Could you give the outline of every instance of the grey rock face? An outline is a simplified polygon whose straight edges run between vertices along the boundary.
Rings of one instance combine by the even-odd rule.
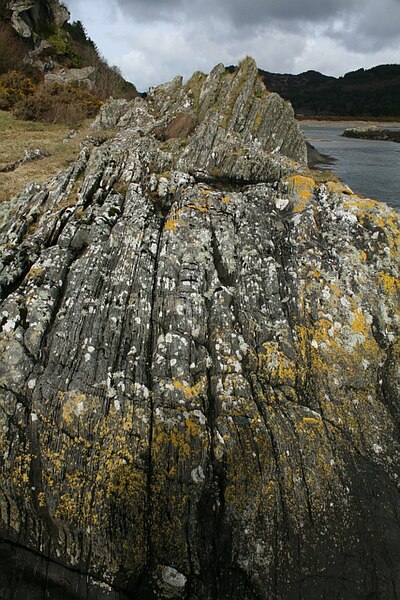
[[[258,86],[254,62],[248,61],[232,76],[218,66],[209,77],[198,75],[185,86],[180,79],[152,91],[148,99],[119,105],[114,122],[106,107],[98,121],[118,128],[114,138],[95,148],[87,144],[72,167],[43,187],[33,186],[0,208],[1,246],[0,441],[1,586],[2,598],[135,598],[305,600],[364,597],[394,600],[400,594],[399,461],[399,253],[400,225],[398,215],[380,203],[355,197],[347,187],[332,183],[319,185],[304,173],[306,146],[287,105]],[[171,132],[182,132],[181,112],[197,120],[190,137],[170,137]]]
[[[38,34],[45,23],[51,23],[56,26],[61,26],[68,20],[70,16],[69,12],[65,6],[57,0],[9,0],[6,4],[11,13],[11,22],[14,28],[19,35],[25,38],[31,38],[36,41]]]

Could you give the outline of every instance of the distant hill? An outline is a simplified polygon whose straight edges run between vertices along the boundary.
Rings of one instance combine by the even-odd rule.
[[[259,69],[266,86],[270,91],[275,91],[285,98],[291,101],[297,115],[313,116],[374,117],[400,117],[400,64],[389,64],[350,72],[339,78],[324,75],[316,71],[311,70],[297,75],[273,73]]]

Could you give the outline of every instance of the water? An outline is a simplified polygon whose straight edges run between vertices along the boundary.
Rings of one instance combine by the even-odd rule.
[[[357,194],[385,202],[400,212],[400,143],[385,141],[360,140],[342,137],[341,135],[346,127],[353,127],[352,123],[341,124],[333,123],[300,123],[302,129],[307,138],[317,149],[321,153],[326,154],[336,160],[330,165],[322,165],[317,167],[330,169]]]

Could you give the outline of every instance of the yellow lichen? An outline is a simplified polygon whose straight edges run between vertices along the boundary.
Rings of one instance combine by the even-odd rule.
[[[354,317],[352,325],[353,331],[356,333],[360,333],[366,337],[368,333],[368,329],[365,317],[360,309],[357,309],[354,314]]]
[[[209,202],[213,199],[206,195],[204,196],[199,198],[193,203],[186,205],[183,210],[187,209],[189,208],[197,211],[203,214],[208,213],[211,207]],[[204,190],[200,190],[200,192],[204,194]]]
[[[325,184],[329,192],[334,193],[340,194],[353,195],[353,193],[351,189],[347,186],[338,182],[330,181],[329,181]]]
[[[294,212],[300,212],[307,206],[309,202],[313,197],[316,184],[315,183],[314,179],[300,175],[294,175],[288,179],[289,185],[289,193],[294,197],[296,201],[294,207]]]
[[[322,425],[322,423],[321,419],[319,419],[312,417],[304,417],[301,421],[305,424],[311,425],[320,426]]]
[[[191,400],[199,396],[200,392],[203,391],[205,384],[205,378],[201,378],[195,385],[191,386],[186,383],[176,379],[173,380],[172,383],[175,389],[182,391],[186,398],[186,399]]]
[[[43,275],[44,271],[44,267],[40,267],[33,265],[35,266],[32,266],[28,274],[28,277],[36,279]]]
[[[378,276],[382,284],[386,294],[390,296],[400,293],[400,279],[389,274],[384,272],[378,272]]]
[[[177,228],[185,226],[184,222],[178,219],[172,218],[171,218],[166,221],[164,228],[166,231],[170,231],[174,232],[178,229]]]
[[[67,425],[71,425],[76,417],[78,419],[82,412],[86,412],[85,409],[86,395],[76,391],[70,391],[68,392],[59,392],[58,397],[60,401],[61,405],[61,411],[62,417],[64,421]]]
[[[295,384],[296,372],[296,366],[294,361],[289,359],[282,351],[276,341],[263,343],[263,352],[258,354],[258,364],[259,376],[265,377],[272,385],[282,385],[284,384],[293,386]]]

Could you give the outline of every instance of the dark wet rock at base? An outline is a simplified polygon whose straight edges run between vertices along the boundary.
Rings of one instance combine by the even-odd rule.
[[[335,159],[327,154],[321,153],[311,144],[307,140],[307,163],[310,168],[320,165],[324,164],[326,165],[335,163]]]
[[[152,91],[148,98],[105,105],[95,127],[116,129],[115,136],[95,146],[87,141],[74,165],[44,186],[31,186],[1,207],[0,478],[0,596],[3,600],[70,599],[301,600],[397,599],[400,594],[399,410],[400,373],[399,368],[399,216],[383,204],[354,196],[349,188],[332,182],[317,184],[306,169],[307,148],[289,105],[261,85],[254,62],[248,59],[233,75],[219,65],[208,77],[198,73],[186,84],[179,78]]]

